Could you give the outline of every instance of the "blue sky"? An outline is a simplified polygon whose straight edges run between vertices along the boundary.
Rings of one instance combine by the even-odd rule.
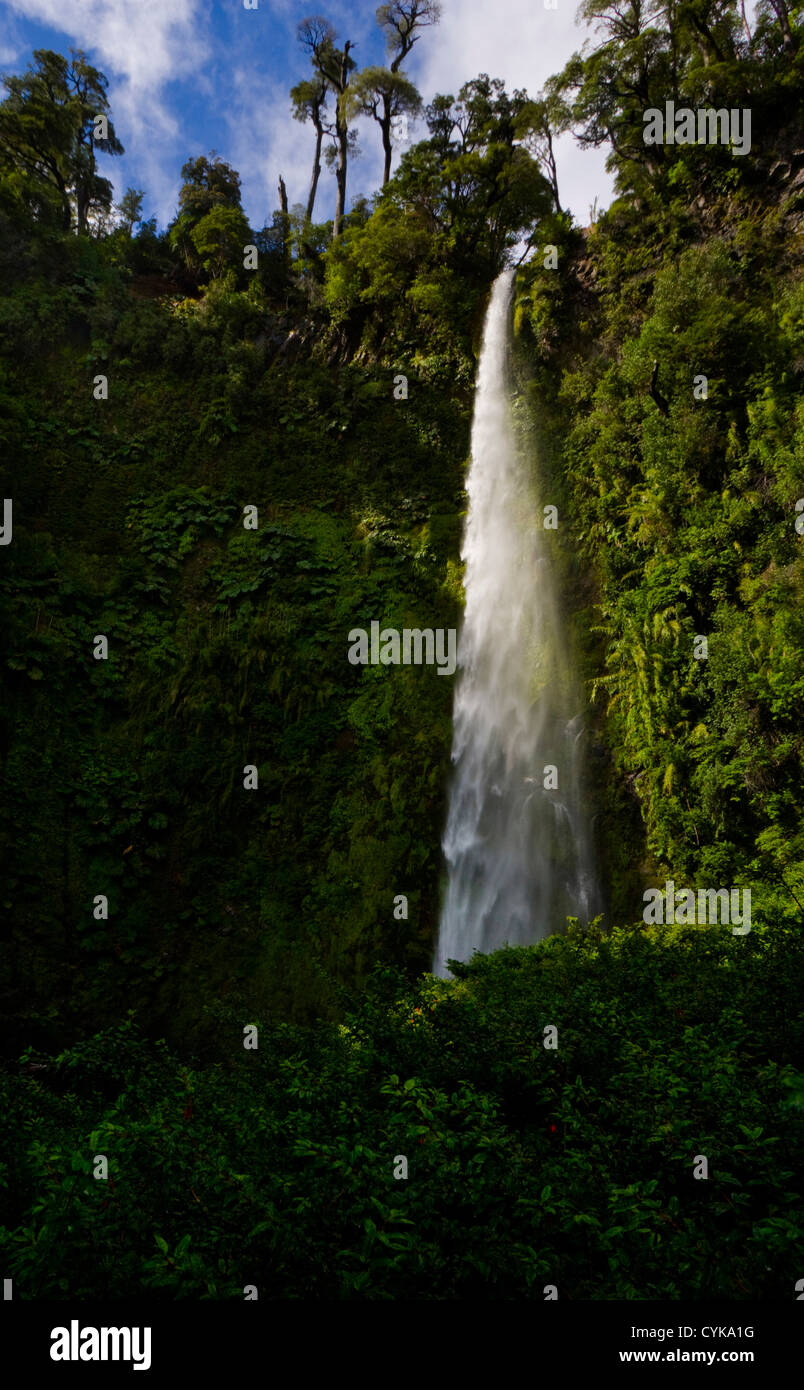
[[[280,172],[285,178],[291,203],[305,201],[312,157],[312,130],[292,120],[288,94],[290,87],[309,73],[309,64],[294,35],[299,19],[321,12],[333,23],[340,40],[351,38],[359,66],[383,61],[383,42],[374,18],[377,0],[258,0],[257,10],[245,10],[243,0],[0,0],[0,64],[5,71],[23,71],[35,47],[82,48],[108,77],[112,116],[126,156],[104,162],[118,197],[128,185],[145,189],[145,216],[155,215],[162,226],[174,216],[182,163],[190,156],[214,150],[241,172],[244,208],[253,226],[261,227],[278,203],[276,188]],[[575,0],[555,0],[556,10],[544,8],[545,0],[443,0],[441,25],[424,31],[404,67],[427,101],[438,91],[456,93],[461,83],[483,71],[536,94],[548,76],[559,69],[589,35],[574,23]],[[566,136],[559,145],[559,182],[562,199],[585,225],[595,196],[603,208],[611,199],[611,181],[604,169],[605,151],[583,152]],[[382,180],[379,132],[372,121],[359,123],[362,156],[352,164],[348,196],[371,195]],[[316,217],[330,216],[334,205],[334,176],[323,168]],[[414,140],[427,133],[423,125],[410,131]]]

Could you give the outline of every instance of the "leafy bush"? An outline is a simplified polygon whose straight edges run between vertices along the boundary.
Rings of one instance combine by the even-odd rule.
[[[205,1066],[181,1063],[164,1047],[141,1039],[131,1019],[54,1058],[30,1051],[0,1077],[4,1111],[0,1247],[20,1297],[241,1298],[245,1284],[257,1284],[261,1298],[542,1298],[545,1284],[557,1284],[561,1298],[775,1300],[788,1296],[797,1275],[804,1207],[795,1179],[802,1135],[800,995],[803,955],[800,937],[786,928],[760,929],[741,939],[720,928],[627,928],[607,934],[577,926],[537,946],[478,956],[448,983],[427,977],[414,990],[385,966],[347,1009],[346,1023],[303,1028],[263,1022],[256,1051],[243,1048],[244,1014],[220,1006],[215,1010],[220,1062]],[[96,1153],[109,1158],[109,1181],[92,1178]],[[709,1159],[706,1181],[692,1175],[699,1154]],[[557,1028],[557,1047],[544,1046],[548,1028]]]

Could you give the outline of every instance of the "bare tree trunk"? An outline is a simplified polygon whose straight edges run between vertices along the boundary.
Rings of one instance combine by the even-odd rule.
[[[665,418],[669,417],[669,408],[666,400],[659,391],[657,384],[658,380],[659,364],[658,360],[654,360],[653,369],[649,391],[651,397],[657,406],[660,412]]]
[[[288,213],[288,202],[286,186],[282,174],[279,175],[278,189],[280,204],[281,219],[282,253],[286,268],[289,267],[290,255],[290,221]]]
[[[384,168],[382,184],[383,188],[387,184],[390,178],[392,155],[391,132],[391,111],[390,98],[386,92],[382,100],[382,113],[378,122],[380,126],[384,156]]]
[[[82,185],[78,187],[76,195],[76,233],[80,235],[86,231],[87,227],[87,218],[89,202],[85,187]]]
[[[62,209],[62,229],[66,232],[70,233],[72,226],[72,210],[65,182],[60,173],[55,169],[55,175],[61,199]]]
[[[711,30],[704,21],[693,15],[691,19],[692,26],[703,42],[702,52],[705,66],[709,67],[711,59],[720,64],[724,61],[724,55]]]
[[[336,168],[336,181],[337,189],[336,208],[333,223],[333,240],[339,236],[345,211],[348,158],[348,124],[343,108],[341,99],[347,88],[349,76],[348,58],[351,42],[347,39],[341,57],[340,78],[337,89],[338,97],[336,104],[336,132],[338,151],[338,160]]]
[[[316,141],[311,182],[307,204],[307,220],[311,222],[316,196],[318,183],[321,171],[321,151],[323,135],[323,128],[320,122],[315,124],[316,134]]]
[[[78,235],[87,231],[88,214],[91,202],[90,188],[94,177],[96,166],[93,135],[90,130],[88,141],[88,167],[77,180],[76,189],[76,216],[77,222],[76,231]]]
[[[771,6],[775,14],[781,30],[785,49],[789,49],[793,47],[793,40],[790,27],[788,10],[786,5],[785,0],[770,0]]]
[[[556,211],[560,215],[562,212],[559,196],[559,192],[557,178],[557,170],[549,121],[546,122],[546,130],[547,157],[546,161],[549,181],[551,185],[556,207]]]
[[[337,189],[336,206],[333,224],[333,239],[337,238],[340,234],[342,222],[345,210],[348,151],[348,129],[339,117],[337,127],[338,162],[336,168],[336,185]]]

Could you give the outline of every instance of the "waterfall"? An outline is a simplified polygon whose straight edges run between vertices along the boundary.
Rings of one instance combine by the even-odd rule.
[[[487,952],[502,946],[531,944],[563,924],[567,914],[586,919],[600,910],[589,827],[582,797],[582,726],[566,637],[556,600],[541,506],[528,469],[517,447],[507,372],[510,309],[514,272],[507,269],[495,280],[487,313],[478,369],[467,489],[469,505],[462,551],[465,568],[465,610],[459,641],[454,707],[452,761],[454,768],[443,848],[449,872],[433,972],[446,977],[448,959],[468,960],[475,950]]]

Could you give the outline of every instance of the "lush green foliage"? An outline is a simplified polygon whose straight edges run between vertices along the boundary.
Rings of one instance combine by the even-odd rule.
[[[242,1298],[245,1285],[256,1284],[261,1298],[541,1298],[552,1283],[562,1299],[694,1298],[787,1299],[797,1276],[804,1212],[796,1168],[802,1133],[803,1077],[791,1063],[801,1056],[801,938],[791,930],[759,930],[739,940],[723,929],[628,929],[608,935],[577,929],[534,948],[495,953],[459,970],[457,983],[427,982],[413,992],[387,968],[371,982],[343,1024],[307,1029],[265,1022],[255,1051],[242,1047],[242,1017],[217,1011],[219,1063],[201,1069],[180,1063],[161,1043],[147,1046],[129,1020],[53,1058],[30,1051],[0,1079],[6,1126],[0,1195],[0,1246],[20,1297],[89,1297]],[[108,1181],[92,1177],[96,1154],[109,1158]],[[693,1177],[694,1160],[708,1156],[708,1180]],[[545,1028],[557,1027],[557,1049],[544,1048]],[[400,1155],[408,1160],[408,1178],[393,1177]]]
[[[97,173],[96,150],[112,156],[124,153],[110,120],[106,77],[87,62],[85,54],[72,52],[70,60],[49,50],[36,50],[33,63],[23,76],[5,76],[6,98],[0,105],[0,171],[5,197],[28,217],[33,216],[40,224],[86,232],[92,218],[110,212],[112,184]]]
[[[450,733],[450,684],[427,667],[361,672],[347,663],[347,632],[376,618],[397,626],[454,626],[459,592],[455,569],[467,420],[460,386],[447,398],[425,370],[410,366],[411,399],[393,401],[394,370],[287,360],[264,342],[267,307],[258,282],[241,294],[219,281],[200,303],[132,302],[96,262],[87,349],[58,351],[27,379],[15,373],[13,410],[4,423],[4,457],[14,465],[15,540],[3,569],[3,662],[7,674],[4,844],[17,847],[4,889],[15,924],[3,967],[8,1015],[24,1017],[36,996],[51,1019],[112,1017],[158,979],[153,1006],[183,1032],[201,1015],[194,980],[201,962],[205,999],[246,975],[261,998],[290,1013],[326,1007],[333,994],[320,972],[352,980],[384,952],[426,966],[437,905],[438,851]],[[410,894],[410,921],[389,940],[394,894]],[[77,293],[73,279],[51,291],[65,318]],[[93,923],[92,899],[101,890],[110,896],[110,923]],[[109,402],[92,399],[96,368],[110,377]],[[260,768],[259,792],[243,793],[243,766]],[[92,660],[94,634],[109,638],[109,663]],[[54,980],[66,968],[75,979],[68,1003]],[[258,506],[260,530],[243,529],[245,506]]]
[[[600,741],[640,801],[655,876],[666,871],[686,883],[746,883],[765,917],[800,922],[804,898],[804,844],[800,806],[804,756],[800,714],[804,680],[804,567],[796,502],[804,493],[800,374],[804,307],[801,285],[801,194],[784,190],[761,212],[742,194],[696,209],[672,198],[653,221],[622,200],[581,239],[556,227],[560,274],[544,270],[537,257],[523,275],[517,313],[523,387],[537,403],[548,484],[567,509],[577,550],[579,615],[598,640],[587,651],[590,685],[600,707]],[[650,394],[654,379],[665,409]]]

